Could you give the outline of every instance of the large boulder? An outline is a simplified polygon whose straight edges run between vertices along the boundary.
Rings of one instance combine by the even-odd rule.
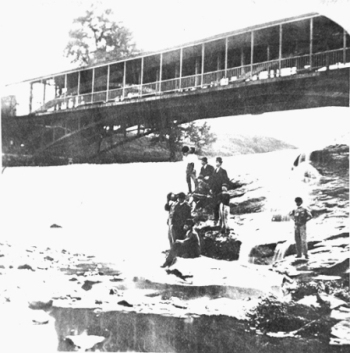
[[[234,260],[238,260],[241,245],[241,241],[236,238],[233,233],[226,235],[221,234],[219,230],[205,230],[198,232],[201,240],[201,254],[216,259],[233,261]]]
[[[336,174],[339,175],[348,175],[349,171],[349,145],[342,144],[338,145],[329,146],[321,150],[317,150],[312,152],[310,156],[310,161],[312,165],[316,168],[321,175],[327,176]]]

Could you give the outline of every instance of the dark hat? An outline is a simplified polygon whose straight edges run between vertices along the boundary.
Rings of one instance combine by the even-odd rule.
[[[207,163],[208,161],[207,157],[202,157],[201,160]]]
[[[185,193],[181,192],[177,194],[177,197],[180,199],[186,199],[186,197]]]
[[[295,200],[295,202],[299,202],[302,203],[303,201],[301,197],[296,197]]]
[[[189,152],[189,147],[187,146],[183,146],[182,149],[182,153],[186,153]]]
[[[185,225],[189,226],[193,227],[191,226],[194,226],[195,223],[193,219],[188,219],[185,221]]]
[[[223,162],[222,158],[221,157],[217,157],[216,160],[218,162],[222,164]]]

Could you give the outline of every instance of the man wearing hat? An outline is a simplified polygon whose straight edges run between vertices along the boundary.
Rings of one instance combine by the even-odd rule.
[[[214,222],[217,223],[219,219],[219,213],[220,201],[219,194],[220,194],[222,190],[222,186],[225,182],[228,186],[230,183],[230,181],[227,174],[226,170],[222,168],[222,165],[223,161],[221,157],[217,157],[216,160],[216,167],[212,175],[210,185],[214,201]]]
[[[185,237],[184,225],[187,219],[191,218],[191,208],[186,201],[185,202],[186,197],[185,193],[181,192],[177,196],[178,201],[174,209],[171,222],[172,222],[173,236],[174,243],[177,239],[184,239]]]
[[[186,221],[183,228],[186,233],[186,238],[182,240],[178,239],[175,242],[165,262],[162,266],[163,267],[171,266],[176,258],[176,257],[191,258],[195,258],[200,256],[200,242],[199,237],[197,233],[194,229],[195,221],[189,218]]]
[[[193,194],[192,193],[192,198],[195,204],[194,210],[196,209],[205,208],[208,203],[209,198],[211,198],[210,192],[210,188],[209,184],[205,181],[202,175],[199,175],[198,180],[197,178],[198,185]]]
[[[203,180],[208,183],[210,182],[210,179],[214,171],[214,167],[208,164],[208,160],[207,157],[202,157],[201,160],[202,165],[199,176],[203,177]]]

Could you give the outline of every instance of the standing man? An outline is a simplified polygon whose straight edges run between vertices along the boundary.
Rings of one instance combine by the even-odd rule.
[[[214,222],[218,224],[219,218],[220,199],[219,194],[220,194],[222,190],[222,185],[225,183],[230,185],[230,181],[227,174],[226,170],[222,168],[222,164],[223,162],[221,157],[217,157],[216,160],[216,168],[212,175],[210,184],[211,190],[212,196],[213,194],[214,210]]]
[[[177,195],[178,201],[174,209],[174,211],[172,217],[172,228],[173,232],[172,233],[174,242],[179,239],[181,240],[185,238],[185,236],[184,225],[187,219],[191,218],[191,208],[185,200],[186,196],[183,192],[182,192]]]
[[[207,157],[202,157],[201,160],[202,165],[199,176],[203,177],[203,179],[206,183],[210,183],[210,179],[212,175],[214,172],[214,167],[208,164],[208,160]]]
[[[197,160],[196,156],[194,153],[195,150],[192,147],[191,149],[187,146],[183,146],[182,150],[183,156],[183,160],[185,161],[186,167],[186,180],[188,187],[189,193],[192,193],[192,180],[196,188],[197,185],[196,176],[196,168],[195,170]]]
[[[296,246],[297,258],[301,258],[303,253],[306,259],[308,259],[308,248],[306,236],[306,223],[312,219],[312,215],[310,211],[305,208],[301,206],[303,202],[302,198],[296,196],[295,200],[297,208],[291,211],[289,215],[293,220],[295,224],[295,236]]]

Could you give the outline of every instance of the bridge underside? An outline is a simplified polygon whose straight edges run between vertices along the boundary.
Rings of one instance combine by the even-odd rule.
[[[350,107],[350,68],[340,69],[255,81],[236,83],[225,86],[201,89],[189,92],[185,92],[108,104],[89,106],[80,109],[59,111],[37,115],[32,115],[21,117],[2,118],[3,147],[12,140],[21,138],[23,145],[31,145],[33,150],[49,150],[54,151],[56,147],[66,145],[65,154],[73,156],[80,153],[86,154],[89,147],[95,141],[94,136],[100,136],[104,126],[119,126],[119,131],[124,131],[133,126],[142,126],[142,129],[151,129],[156,132],[174,123],[180,124],[196,120],[228,116],[251,114],[261,114],[267,112],[291,110],[332,106]],[[66,148],[79,140],[79,149]]]

